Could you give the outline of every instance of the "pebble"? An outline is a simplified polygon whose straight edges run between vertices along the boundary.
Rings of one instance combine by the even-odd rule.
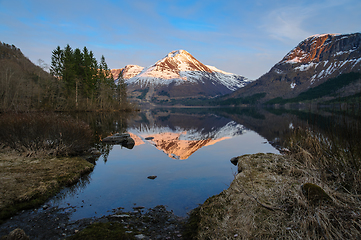
[[[130,212],[115,211],[109,216],[91,219],[82,219],[76,222],[69,222],[67,217],[70,212],[66,212],[62,213],[63,209],[59,212],[52,207],[51,207],[46,211],[39,211],[36,215],[32,212],[31,216],[16,216],[15,222],[10,220],[6,223],[0,226],[0,236],[4,231],[7,235],[9,232],[9,226],[13,226],[16,222],[22,228],[27,228],[29,225],[29,221],[31,219],[32,228],[27,230],[26,233],[31,239],[38,237],[38,239],[63,239],[68,236],[78,233],[86,226],[93,224],[93,221],[98,222],[106,222],[110,221],[121,222],[124,228],[137,239],[166,239],[167,237],[171,239],[182,239],[182,226],[183,220],[174,215],[172,211],[167,211],[165,206],[157,206],[148,210],[143,212],[144,207],[133,206],[143,210],[134,211],[134,213]],[[137,226],[133,230],[131,226]]]
[[[118,217],[119,218],[130,217],[130,215],[126,214],[122,214],[118,215],[111,215],[111,217]]]
[[[139,234],[134,236],[136,239],[144,239],[145,237],[146,236],[142,234]]]

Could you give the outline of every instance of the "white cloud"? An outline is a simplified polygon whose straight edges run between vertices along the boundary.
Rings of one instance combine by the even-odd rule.
[[[272,10],[264,19],[264,24],[260,27],[268,33],[270,37],[282,41],[297,40],[299,41],[307,36],[311,35],[311,33],[303,29],[303,23],[313,12],[307,9],[300,9],[297,7],[283,7],[278,9]]]
[[[300,41],[314,34],[321,33],[328,33],[328,31],[332,30],[334,25],[332,20],[337,18],[337,21],[341,21],[345,16],[344,8],[354,5],[354,1],[352,0],[339,1],[331,0],[324,0],[320,1],[315,1],[311,3],[307,3],[303,1],[292,2],[288,5],[284,4],[284,6],[270,10],[263,19],[263,24],[259,27],[267,33],[269,37],[273,38],[286,43],[294,43],[295,40]],[[341,13],[343,17],[339,18],[335,17]]]

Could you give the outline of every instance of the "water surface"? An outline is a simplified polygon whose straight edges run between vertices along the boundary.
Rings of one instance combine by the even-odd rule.
[[[230,159],[236,156],[261,152],[279,153],[266,139],[256,132],[237,122],[227,117],[203,110],[188,112],[156,111],[154,110],[140,113],[127,122],[126,131],[130,133],[137,143],[132,150],[118,145],[110,147],[110,151],[100,157],[92,173],[76,186],[62,191],[58,196],[51,200],[50,204],[56,204],[62,207],[75,206],[76,211],[70,216],[74,220],[86,217],[100,216],[108,214],[113,209],[120,207],[129,212],[133,207],[142,206],[148,208],[160,205],[166,205],[168,210],[173,210],[178,216],[185,216],[189,211],[205,201],[208,197],[218,194],[229,186],[233,179],[236,172],[236,166],[231,164]],[[151,175],[157,176],[154,180],[148,179]],[[116,120],[113,125],[118,126],[119,124]]]

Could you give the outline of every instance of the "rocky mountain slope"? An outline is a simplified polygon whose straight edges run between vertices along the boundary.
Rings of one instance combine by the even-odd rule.
[[[123,77],[128,85],[128,93],[130,97],[137,98],[142,100],[164,102],[170,101],[170,99],[197,98],[200,97],[214,97],[230,93],[238,89],[243,87],[251,81],[242,76],[222,71],[212,66],[205,65],[193,57],[191,54],[184,50],[179,50],[170,52],[166,56],[149,67],[145,68],[135,65],[127,65],[122,71]]]
[[[283,59],[272,67],[269,72],[247,86],[231,94],[229,98],[246,98],[258,93],[263,93],[264,98],[260,102],[265,102],[270,99],[277,98],[281,98],[286,99],[293,98],[304,92],[321,84],[332,78],[338,77],[342,74],[353,72],[361,72],[361,33],[338,35],[340,34],[329,34],[315,35],[308,38],[303,41],[286,55]],[[355,94],[355,82],[351,85],[338,92],[339,96],[350,94]]]

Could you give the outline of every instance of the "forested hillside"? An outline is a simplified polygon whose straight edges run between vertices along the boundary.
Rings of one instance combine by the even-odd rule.
[[[20,111],[43,110],[70,111],[69,110],[87,111],[102,110],[125,110],[130,108],[126,98],[126,86],[122,80],[117,86],[114,82],[103,55],[99,64],[92,52],[85,47],[81,52],[79,48],[74,50],[68,45],[63,49],[57,47],[52,53],[52,62],[50,68],[50,74],[46,71],[47,67],[40,58],[37,66],[24,56],[20,49],[15,46],[0,42],[0,111]]]

